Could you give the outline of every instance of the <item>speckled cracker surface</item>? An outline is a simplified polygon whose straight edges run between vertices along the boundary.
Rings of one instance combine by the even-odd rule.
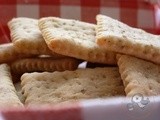
[[[16,93],[15,87],[14,86],[12,82],[12,78],[10,73],[10,69],[8,65],[6,64],[0,64],[0,108],[13,107],[18,107],[23,106],[18,97]]]
[[[155,96],[160,95],[160,66],[150,62],[144,60],[129,56],[125,55],[122,55],[118,56],[118,63],[119,69],[121,76],[122,79],[125,87],[125,91],[127,96],[132,96],[136,94],[141,94],[147,96]]]
[[[119,53],[127,54],[133,56],[144,59],[160,64],[160,36],[151,34],[144,31],[140,29],[134,28],[131,27],[121,22],[106,16],[102,15],[98,15],[97,18],[97,30],[96,28],[97,36],[96,34],[97,43],[101,46],[105,47],[107,51],[108,50],[113,51]]]
[[[115,53],[108,51],[98,46],[95,42],[95,25],[93,24],[83,22],[74,20],[57,18],[55,17],[49,17],[47,18],[43,18],[39,20],[39,27],[46,42],[49,48],[57,53],[68,56],[74,57],[80,59],[86,60],[92,62],[102,63],[109,64],[116,64]]]
[[[23,53],[38,54],[51,54],[55,56],[61,56],[55,53],[50,51],[47,46],[44,39],[43,38],[41,32],[38,27],[38,20],[36,19],[21,17],[18,18],[14,18],[10,21],[8,22],[8,26],[10,30],[11,34],[11,38],[13,43],[14,43],[16,50]]]
[[[117,67],[112,67],[110,68],[105,68],[85,69],[80,69],[73,71],[58,72],[50,73],[45,72],[43,73],[26,73],[22,75],[21,79],[22,89],[24,93],[25,99],[26,97],[25,103],[26,105],[45,104],[52,104],[78,100],[85,99],[98,98],[102,98],[112,96],[120,96],[124,95],[124,87]]]

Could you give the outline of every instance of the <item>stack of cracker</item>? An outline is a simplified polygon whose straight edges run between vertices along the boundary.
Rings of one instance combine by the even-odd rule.
[[[18,55],[29,55],[33,57],[29,58],[23,58],[17,59],[10,64],[11,68],[14,73],[22,74],[26,72],[35,72],[33,71],[41,72],[46,71],[51,72],[56,71],[73,70],[77,68],[78,64],[78,60],[77,60],[73,58],[61,55],[56,53],[52,51],[48,48],[38,27],[38,20],[29,18],[13,18],[8,24],[10,30],[12,43],[14,48]],[[17,56],[13,54],[14,58],[15,57]]]
[[[160,41],[160,37],[159,35],[155,35],[148,33],[143,30],[136,28],[131,27],[119,21],[103,15],[97,15],[97,25],[96,34],[97,44],[107,50],[121,54],[122,55],[117,55],[117,61],[122,80],[125,87],[125,91],[127,96],[133,96],[137,94],[140,94],[146,96],[155,96],[160,95]]]
[[[155,35],[150,34],[140,29],[133,28],[125,24],[106,16],[98,15],[97,18],[97,25],[76,20],[59,18],[57,17],[45,17],[38,20],[29,18],[15,18],[8,22],[8,26],[10,30],[12,43],[0,45],[0,54],[2,66],[7,66],[8,76],[9,80],[5,83],[6,87],[10,84],[8,88],[13,91],[7,91],[15,97],[12,100],[14,105],[22,106],[22,102],[26,106],[52,104],[72,102],[86,99],[101,98],[106,98],[116,96],[133,96],[137,94],[148,96],[160,95],[160,78],[159,80],[160,72],[160,66],[158,65],[160,62],[160,37]],[[90,68],[78,68],[80,61],[87,61]],[[12,79],[18,76],[21,76],[21,81],[17,83],[13,84]],[[5,105],[11,105],[7,101]],[[10,77],[12,72],[12,78]],[[14,88],[14,84],[16,88]]]

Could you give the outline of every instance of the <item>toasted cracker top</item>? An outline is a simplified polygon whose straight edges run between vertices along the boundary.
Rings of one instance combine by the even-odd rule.
[[[136,28],[131,27],[126,24],[114,19],[107,16],[101,15],[97,15],[98,26],[97,27],[97,38],[101,38],[106,37],[104,38],[109,37],[107,38],[114,36],[112,37],[123,38],[121,39],[133,42],[138,42],[140,44],[148,45],[152,45],[159,48],[160,42],[160,36],[151,34],[144,31],[144,30]]]
[[[48,46],[51,50],[64,55],[78,58],[79,59],[87,60],[87,61],[103,63],[114,64],[116,63],[115,58],[115,53],[108,51],[98,46],[95,42],[96,39],[95,38],[96,33],[95,32],[95,25],[93,24],[88,23],[70,19],[65,19],[53,17],[46,17],[48,18],[43,18],[39,20],[39,27],[42,32],[42,34]]]

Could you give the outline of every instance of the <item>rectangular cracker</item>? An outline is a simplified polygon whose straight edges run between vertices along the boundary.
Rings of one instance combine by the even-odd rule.
[[[13,43],[7,43],[5,44],[1,44],[0,47],[0,64],[3,63],[5,63],[13,61],[20,58],[24,58],[33,56],[34,55],[25,54],[21,54],[15,50]]]
[[[59,57],[62,56],[57,54],[56,53],[49,50],[46,44],[38,27],[38,20],[36,19],[21,17],[18,18],[14,18],[10,21],[8,22],[8,26],[10,30],[11,34],[11,38],[13,43],[14,43],[16,50],[22,53],[26,53],[40,55],[42,54],[51,55]]]
[[[151,34],[144,31],[140,29],[134,28],[131,27],[119,21],[103,15],[98,15],[97,18],[97,27],[96,31],[97,33],[96,37],[98,45],[102,46],[108,50],[113,51],[119,53],[127,54],[133,56],[144,59],[160,64],[160,36]]]
[[[116,64],[116,62],[115,53],[108,51],[107,51],[100,47],[95,43],[95,25],[93,24],[83,22],[75,20],[67,19],[63,19],[55,17],[46,17],[48,18],[43,18],[39,20],[39,27],[46,42],[48,46],[51,50],[63,55],[69,56],[88,61],[93,62],[108,64]]]
[[[25,105],[30,106],[30,105],[41,104],[39,105],[48,104],[53,104],[71,101],[75,101],[84,99],[99,98],[103,98],[111,96],[123,96],[124,94],[124,87],[117,67],[112,67],[108,68],[98,68],[92,69],[86,68],[88,69],[78,69],[74,71],[56,72],[50,73],[46,72],[42,73],[27,73],[23,74],[21,78],[22,90],[26,99],[25,100]]]
[[[17,94],[16,96],[16,91],[14,86],[12,82],[12,79],[10,71],[10,67],[6,64],[1,64],[0,67],[0,108],[5,107],[3,108],[8,107],[14,107],[23,106],[19,99],[18,98]]]
[[[61,58],[57,59],[50,57],[44,57],[38,58],[38,57],[36,58],[32,58],[20,59],[15,61],[10,64],[12,72],[12,73],[17,74],[22,74],[28,72],[44,72],[44,71],[48,72],[59,71],[71,70],[75,70],[78,66],[79,62],[77,59],[71,58]]]
[[[160,66],[150,62],[137,58],[125,55],[120,55],[122,56],[118,56],[118,63],[119,69],[121,76],[122,79],[125,87],[125,91],[127,96],[132,96],[138,94],[144,95],[147,96],[155,96],[160,95]]]

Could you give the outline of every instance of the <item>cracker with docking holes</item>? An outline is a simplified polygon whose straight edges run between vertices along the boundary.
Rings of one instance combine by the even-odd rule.
[[[160,64],[160,36],[158,35],[154,35],[146,32],[140,29],[134,28],[131,27],[119,21],[103,15],[98,15],[97,18],[97,29],[96,27],[97,36],[96,34],[97,44],[107,49],[108,50],[115,52],[129,55],[144,59],[151,61],[155,63]]]
[[[40,58],[32,58],[20,59],[15,61],[10,64],[12,72],[12,73],[21,74],[25,73],[26,72],[42,72],[47,71],[45,72],[61,71],[70,70],[74,70],[78,67],[79,61],[77,59],[71,58],[62,58],[56,59],[49,57],[51,58],[47,57],[42,57]]]
[[[14,47],[13,43],[7,43],[5,44],[1,44],[0,47],[0,63],[5,63],[13,61],[20,58],[30,57],[34,55],[25,54],[21,54],[16,51]]]
[[[10,21],[8,22],[8,26],[10,30],[11,34],[11,38],[13,43],[14,43],[16,50],[22,53],[34,54],[39,55],[43,54],[57,56],[57,57],[61,57],[61,55],[55,53],[48,49],[48,48],[38,27],[38,20],[36,19],[21,17],[17,18],[14,18]]]
[[[92,62],[102,63],[107,64],[116,64],[116,54],[113,52],[107,51],[104,49],[98,46],[95,41],[95,25],[93,24],[83,22],[69,19],[64,19],[53,17],[46,17],[48,18],[43,18],[39,20],[39,27],[46,42],[49,48],[57,53],[68,56],[73,57],[80,59],[86,60]]]
[[[0,67],[0,108],[11,107],[19,107],[21,106],[22,107],[23,105],[20,101],[16,93],[15,87],[14,86],[12,82],[12,79],[10,71],[10,67],[6,64],[1,64]]]
[[[25,100],[25,104],[28,106],[35,105],[39,104],[39,105],[60,103],[70,101],[76,101],[84,99],[101,98],[103,98],[111,96],[125,96],[124,87],[117,67],[111,67],[109,68],[102,68],[88,69],[90,68],[82,69],[78,69],[74,71],[55,72],[51,73],[47,72],[40,73],[34,72],[36,73],[26,73],[22,75],[21,80],[22,90],[26,99]]]
[[[125,91],[127,96],[132,96],[138,94],[140,94],[146,96],[155,96],[160,95],[160,66],[150,62],[137,58],[130,56],[125,55],[122,55],[118,56],[118,63],[119,69],[121,76],[122,79],[125,87]]]

